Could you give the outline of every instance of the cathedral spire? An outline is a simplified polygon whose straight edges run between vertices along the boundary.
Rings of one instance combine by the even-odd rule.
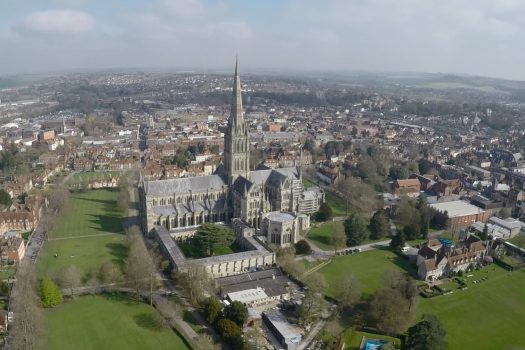
[[[225,135],[224,163],[229,180],[229,185],[232,185],[236,178],[241,175],[248,179],[249,173],[249,143],[248,130],[243,116],[243,112],[238,60],[236,59],[235,71],[231,107],[231,111]]]
[[[242,98],[241,93],[241,86],[239,73],[238,62],[238,58],[236,57],[235,71],[234,78],[233,93],[231,105],[231,111],[230,120],[233,125],[238,126],[242,124],[243,118]]]

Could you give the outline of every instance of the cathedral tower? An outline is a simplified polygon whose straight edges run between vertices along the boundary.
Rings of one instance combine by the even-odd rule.
[[[238,68],[238,63],[236,59],[233,91],[231,107],[231,111],[225,135],[224,156],[224,164],[228,177],[228,184],[232,185],[236,178],[241,175],[248,179],[249,169],[249,145],[248,130],[243,115],[240,78]]]

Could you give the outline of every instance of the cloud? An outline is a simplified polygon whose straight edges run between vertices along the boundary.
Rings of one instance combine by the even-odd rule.
[[[43,34],[77,34],[92,31],[95,27],[95,21],[92,16],[85,12],[74,10],[49,10],[45,11],[34,12],[30,14],[20,23],[15,27],[16,31]]]
[[[249,24],[243,21],[222,21],[208,24],[205,28],[205,32],[206,36],[211,37],[223,37],[235,39],[249,39],[253,34],[252,30]]]
[[[165,0],[164,4],[167,9],[171,15],[178,17],[185,18],[191,18],[199,16],[204,13],[204,7],[199,0]]]
[[[310,38],[320,43],[327,44],[338,44],[339,42],[339,35],[336,33],[332,31],[323,29],[314,29],[310,31]]]

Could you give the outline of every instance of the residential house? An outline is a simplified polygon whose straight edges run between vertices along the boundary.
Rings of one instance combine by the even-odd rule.
[[[415,198],[413,197],[418,197],[420,193],[421,187],[420,181],[417,179],[397,179],[392,185],[392,190],[394,195],[398,197],[405,196]]]
[[[450,245],[449,242],[443,242],[436,240],[430,240],[419,249],[417,259],[417,263],[418,276],[421,280],[430,281],[436,280],[443,276],[449,276],[460,271],[464,271],[473,265],[481,262],[486,252],[486,246],[478,237],[471,235],[461,242],[459,247],[455,248]]]

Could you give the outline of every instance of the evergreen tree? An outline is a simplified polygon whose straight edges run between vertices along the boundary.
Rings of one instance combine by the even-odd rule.
[[[204,308],[204,312],[206,317],[206,319],[210,324],[214,324],[221,316],[221,313],[222,309],[221,305],[217,299],[213,297],[209,297],[205,302]]]
[[[394,237],[392,239],[390,243],[390,247],[393,249],[399,249],[405,246],[406,240],[406,238],[403,232],[402,231],[398,231]]]
[[[384,210],[377,210],[371,218],[369,228],[370,226],[371,239],[378,239],[388,235],[389,226],[388,223],[388,218]]]
[[[245,304],[239,301],[233,301],[232,303],[224,308],[224,317],[236,323],[240,328],[247,320],[248,316],[248,312],[247,308]]]
[[[11,197],[10,196],[5,190],[1,189],[0,190],[0,204],[6,205],[7,206],[11,205],[12,201]]]
[[[330,219],[333,215],[332,209],[331,208],[327,203],[323,202],[320,207],[318,212],[316,214],[316,219],[319,221],[326,221]]]
[[[413,350],[442,350],[447,349],[446,332],[441,322],[435,315],[423,315],[423,319],[415,325],[409,328],[406,343],[406,348]]]
[[[233,232],[229,229],[224,228],[220,226],[212,224],[205,224],[201,225],[193,237],[193,241],[196,247],[201,253],[202,255],[209,256],[213,256],[215,250],[219,247],[229,246],[234,241],[234,237]]]
[[[310,246],[306,240],[302,239],[295,244],[295,249],[297,254],[303,255],[306,254],[310,254],[312,251]]]
[[[488,238],[488,226],[486,222],[484,225],[484,226],[483,230],[480,236],[480,237],[482,241],[486,241]]]
[[[345,233],[347,237],[347,246],[355,246],[360,244],[368,238],[369,234],[367,230],[366,226],[361,217],[354,214],[351,214],[345,221],[344,225],[345,229]]]

